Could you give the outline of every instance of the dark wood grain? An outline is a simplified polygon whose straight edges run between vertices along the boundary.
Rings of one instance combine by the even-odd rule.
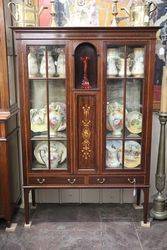
[[[7,226],[10,226],[11,221],[14,211],[18,204],[21,197],[20,171],[19,150],[18,129],[19,131],[18,120],[18,106],[15,102],[16,93],[15,92],[15,87],[10,88],[11,83],[9,80],[9,73],[12,77],[14,83],[15,76],[9,67],[8,62],[9,56],[10,54],[10,59],[14,58],[13,48],[9,48],[7,41],[13,45],[13,37],[7,37],[8,32],[7,27],[9,25],[7,22],[7,18],[5,14],[5,8],[7,8],[7,1],[0,0],[0,218],[4,218],[6,220]]]

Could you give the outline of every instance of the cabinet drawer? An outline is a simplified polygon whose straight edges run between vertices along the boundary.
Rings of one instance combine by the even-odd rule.
[[[67,176],[65,177],[29,177],[28,180],[28,184],[31,185],[69,185],[84,184],[84,177]]]
[[[125,185],[134,185],[134,180],[136,181],[136,185],[139,185],[144,184],[144,176],[100,176],[102,177],[97,176],[93,176],[89,178],[89,184],[96,185],[94,184],[112,185],[116,185],[121,186],[122,184]]]

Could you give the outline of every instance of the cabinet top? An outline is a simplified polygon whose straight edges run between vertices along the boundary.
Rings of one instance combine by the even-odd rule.
[[[92,38],[99,39],[107,39],[123,37],[130,37],[131,39],[139,37],[142,38],[148,39],[152,38],[155,39],[155,33],[161,28],[157,26],[149,26],[147,27],[10,27],[15,31],[16,35],[16,39],[20,40],[28,39],[32,40],[32,34],[38,39],[47,39],[49,38],[64,39],[76,38],[83,39],[89,38],[94,39]],[[40,36],[38,36],[38,33],[40,33]],[[48,34],[46,38],[46,33]]]

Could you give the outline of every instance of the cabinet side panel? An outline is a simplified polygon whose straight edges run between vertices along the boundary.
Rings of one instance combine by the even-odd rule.
[[[77,130],[77,146],[76,148],[78,160],[77,161],[78,170],[82,171],[86,170],[95,171],[96,167],[97,144],[96,141],[96,96],[77,95],[77,127],[76,125]]]
[[[9,162],[10,177],[11,195],[11,202],[12,204],[16,204],[18,201],[21,195],[21,191],[20,176],[19,156],[19,151],[18,153],[19,146],[18,133],[16,129],[10,136],[8,142],[8,148],[10,153]]]

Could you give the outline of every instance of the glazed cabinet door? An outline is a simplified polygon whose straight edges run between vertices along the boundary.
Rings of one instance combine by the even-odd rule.
[[[146,98],[148,82],[147,81],[147,68],[145,67],[147,60],[146,56],[147,52],[147,48],[146,44],[139,45],[134,43],[116,45],[111,43],[106,45],[106,63],[105,80],[106,84],[104,100],[105,100],[105,131],[104,135],[105,147],[104,163],[105,161],[104,171],[113,170],[143,170],[145,157],[146,128],[147,112],[147,98]]]
[[[69,158],[70,158],[69,147],[69,132],[70,128],[68,123],[69,117],[68,111],[70,108],[68,93],[66,62],[67,58],[67,46],[59,41],[58,44],[52,42],[52,45],[33,45],[29,44],[25,46],[26,51],[27,69],[27,79],[25,89],[26,93],[24,102],[27,103],[27,109],[23,115],[26,119],[27,126],[26,129],[27,136],[26,140],[28,151],[28,165],[29,171],[58,171],[71,172]]]

